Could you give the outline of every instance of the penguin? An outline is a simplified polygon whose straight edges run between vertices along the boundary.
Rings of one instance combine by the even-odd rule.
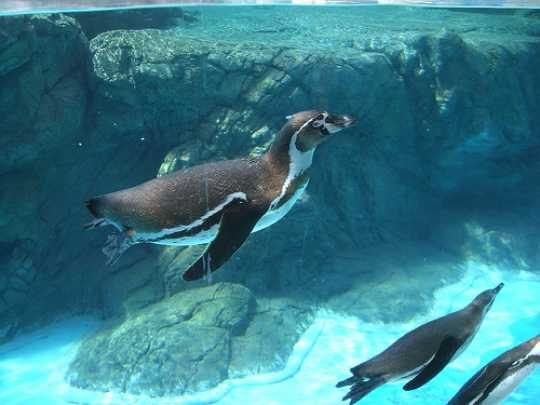
[[[421,387],[435,377],[447,365],[464,351],[476,334],[485,316],[491,307],[497,295],[505,284],[501,283],[496,287],[483,292],[464,308],[424,324],[401,337],[385,350],[372,358],[354,367],[350,370],[353,376],[337,383],[337,387],[351,386],[349,391],[342,400],[350,400],[350,405],[358,402],[373,390],[389,382],[413,378],[404,385],[403,389],[407,391]]]
[[[113,264],[132,245],[142,243],[183,246],[208,244],[206,250],[183,274],[184,280],[191,281],[208,277],[228,260],[240,247],[251,233],[271,226],[286,215],[308,185],[313,155],[317,146],[334,134],[356,123],[356,118],[350,115],[331,114],[325,111],[309,110],[290,115],[267,152],[259,157],[247,157],[198,165],[155,178],[134,187],[94,197],[86,201],[86,206],[95,219],[84,227],[89,229],[110,225],[116,228],[118,233],[109,236],[103,251],[108,258],[107,264]]]
[[[537,335],[500,355],[478,371],[460,390],[448,403],[448,405],[491,405],[500,403],[537,367],[540,362],[540,335]]]

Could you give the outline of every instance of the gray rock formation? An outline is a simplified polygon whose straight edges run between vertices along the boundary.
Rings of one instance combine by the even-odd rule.
[[[431,289],[452,278],[447,255],[501,258],[536,269],[540,255],[529,234],[538,227],[539,175],[540,74],[539,18],[417,9],[331,8],[322,18],[317,8],[265,8],[263,12],[231,7],[205,10],[199,24],[167,30],[105,31],[88,42],[75,19],[60,15],[0,18],[0,271],[0,332],[9,336],[20,326],[46,321],[56,313],[98,310],[106,316],[131,315],[172,293],[190,288],[178,278],[188,259],[198,252],[140,245],[129,250],[117,267],[106,270],[99,250],[106,238],[106,230],[82,234],[79,226],[90,218],[82,202],[89,196],[131,186],[172,168],[262,151],[289,113],[315,107],[358,114],[361,123],[353,130],[339,135],[318,150],[311,183],[305,197],[283,221],[251,237],[246,245],[216,276],[217,280],[245,284],[260,300],[276,296],[303,302],[328,302],[334,309],[347,310],[350,299],[357,303],[349,311],[369,319],[393,319],[367,303],[392,300],[400,286],[404,286],[414,274]],[[429,294],[419,303],[407,299],[401,307],[420,312],[430,301]],[[404,259],[380,259],[386,251],[408,246]],[[445,23],[445,29],[426,23],[436,19]],[[506,241],[519,249],[508,249]]]
[[[309,311],[289,304],[284,300],[257,302],[248,289],[239,285],[219,283],[213,285],[182,292],[137,312],[116,324],[109,326],[84,342],[69,370],[68,379],[73,385],[94,390],[107,391],[112,390],[153,396],[176,395],[208,389],[228,378],[239,377],[258,372],[271,371],[282,368],[296,340],[307,324]]]
[[[0,173],[16,170],[22,166],[38,161],[47,162],[54,154],[59,145],[65,145],[75,141],[80,134],[83,124],[86,105],[86,94],[83,73],[86,67],[87,55],[87,41],[80,28],[73,19],[60,15],[49,16],[41,15],[32,17],[5,17],[1,19],[1,31],[3,36],[0,47],[0,79],[2,83],[0,95],[0,113],[3,118],[0,123],[0,130],[4,136],[0,139],[3,157],[0,163]]]
[[[18,325],[28,323],[30,319],[43,318],[59,308],[57,299],[72,293],[65,292],[66,272],[58,262],[54,263],[54,251],[61,250],[66,217],[69,213],[65,191],[66,183],[54,179],[65,174],[69,177],[70,166],[66,166],[66,155],[76,153],[76,143],[82,139],[87,102],[86,75],[88,56],[88,42],[73,18],[60,15],[48,16],[42,15],[30,17],[0,17],[0,148],[1,152],[0,167],[0,256],[0,341],[13,333]],[[67,160],[77,160],[76,155]],[[58,297],[49,301],[50,295]],[[56,278],[58,283],[50,281]],[[76,283],[72,280],[67,285]]]

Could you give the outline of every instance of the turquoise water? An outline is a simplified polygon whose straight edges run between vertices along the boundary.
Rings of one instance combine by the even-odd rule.
[[[436,291],[434,306],[428,313],[405,323],[380,324],[363,322],[353,317],[346,317],[322,310],[297,344],[284,370],[225,382],[209,392],[183,397],[159,399],[133,396],[117,393],[99,393],[75,389],[64,382],[63,377],[81,339],[99,325],[94,319],[75,319],[62,321],[30,336],[23,336],[4,346],[0,352],[1,400],[3,404],[46,404],[71,403],[100,404],[205,404],[209,403],[226,404],[253,403],[260,401],[273,405],[306,402],[316,404],[338,404],[342,393],[333,387],[336,381],[347,377],[347,367],[375,354],[406,332],[426,321],[458,309],[475,295],[473,288],[488,289],[503,279],[506,284],[503,293],[497,300],[470,348],[430,385],[409,393],[402,391],[399,384],[387,386],[371,394],[362,402],[368,404],[405,403],[426,404],[445,403],[469,377],[471,373],[496,356],[503,350],[536,334],[540,317],[540,276],[527,272],[516,273],[506,269],[490,268],[479,263],[470,262],[461,281]],[[540,375],[535,373],[508,398],[505,404],[532,404],[540,393]]]
[[[67,404],[338,404],[347,391],[334,385],[349,376],[349,368],[372,357],[417,326],[464,307],[481,291],[506,283],[470,346],[431,382],[407,393],[400,384],[386,384],[362,399],[361,404],[445,404],[476,371],[503,352],[540,332],[540,1],[370,1],[342,4],[318,1],[256,2],[176,3],[164,1],[65,1],[4,1],[0,7],[0,405]],[[148,236],[144,230],[110,221],[121,233],[111,238],[112,226],[82,231],[99,209],[98,196],[201,164],[247,156],[257,160],[302,110],[319,110],[329,139],[311,156],[292,163],[282,181],[296,186],[308,172],[312,179],[287,214],[276,223],[250,236],[213,274],[203,259],[204,279],[190,282],[181,276],[204,253],[204,245],[179,246],[136,243],[124,252],[114,244]],[[209,206],[210,174],[203,179],[205,214],[186,208],[203,188],[182,190],[173,209],[188,211],[192,222],[163,226],[152,238],[196,228],[233,200]],[[537,369],[503,403],[535,405],[540,395],[540,374]],[[241,171],[216,182],[218,192],[232,182],[244,186]],[[169,201],[159,201],[144,212],[156,219]],[[121,253],[109,267],[103,246]],[[275,183],[260,181],[255,189],[270,192]],[[140,201],[152,201],[160,191],[152,190]],[[289,160],[304,151],[288,146]],[[224,218],[204,232],[219,230]],[[245,188],[225,197],[243,196]],[[355,117],[355,125],[338,123]]]
[[[262,5],[312,4],[327,5],[353,4],[362,5],[403,5],[449,7],[468,7],[472,8],[481,7],[528,8],[534,8],[540,6],[540,2],[536,0],[354,0],[350,1],[336,0],[246,0],[235,1],[233,0],[185,1],[159,0],[38,0],[6,0],[0,6],[0,13],[11,14],[21,14],[41,12],[47,13],[51,12],[116,10],[123,9],[164,7],[194,5],[192,6],[207,5],[251,5],[255,4]]]

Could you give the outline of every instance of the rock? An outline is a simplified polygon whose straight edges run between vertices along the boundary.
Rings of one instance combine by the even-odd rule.
[[[9,35],[18,37],[17,41],[3,50],[0,57],[0,113],[4,118],[0,124],[0,131],[6,135],[0,141],[0,146],[4,153],[0,165],[0,173],[13,170],[31,162],[50,158],[59,146],[74,141],[82,127],[86,104],[86,96],[82,74],[86,64],[88,47],[87,40],[74,19],[61,15],[39,15],[31,17],[2,17],[3,24],[9,24],[19,31]]]
[[[177,7],[173,8],[158,8],[150,10],[141,9],[123,10],[115,10],[91,12],[68,13],[68,15],[76,19],[82,27],[87,37],[91,39],[103,32],[115,30],[135,30],[156,28],[157,29],[166,29],[173,28],[181,23],[193,23],[199,20],[198,13]]]
[[[330,257],[320,265],[326,268],[336,270],[321,275],[305,289],[315,294],[314,300],[337,312],[357,317],[367,322],[403,322],[428,311],[431,307],[434,298],[433,294],[438,289],[459,281],[463,274],[463,269],[458,265],[461,261],[459,255],[431,242],[412,242],[403,241],[389,244],[384,243],[371,248]]]
[[[3,297],[4,302],[5,302],[7,307],[15,307],[22,304],[27,300],[27,296],[26,295],[23,291],[16,289],[9,289],[4,292]]]
[[[78,387],[102,390],[117,390],[134,393],[145,393],[152,396],[177,395],[214,386],[225,378],[229,348],[230,335],[248,321],[254,305],[254,299],[248,290],[240,286],[225,284],[217,284],[212,286],[184,292],[133,314],[119,325],[103,330],[83,344],[70,368],[70,382]],[[105,363],[100,359],[104,356],[110,359]]]
[[[181,292],[151,306],[131,314],[118,324],[108,326],[84,342],[70,367],[68,378],[71,384],[84,388],[103,391],[110,390],[155,396],[175,395],[208,389],[230,377],[283,367],[292,347],[302,330],[302,320],[305,326],[308,311],[299,309],[287,313],[285,305],[256,305],[255,298],[246,288],[238,285],[219,283],[214,285]],[[252,356],[248,357],[240,348],[245,340]],[[279,329],[273,321],[278,321]]]
[[[160,255],[160,265],[161,277],[164,283],[167,294],[173,294],[189,287],[182,278],[183,272],[193,263],[199,258],[206,248],[206,245],[195,245],[182,248],[167,246]]]
[[[35,278],[36,272],[32,263],[31,257],[35,248],[35,243],[31,240],[20,240],[10,243],[4,243],[0,244],[3,251],[0,257],[0,294],[3,294],[3,305],[0,305],[0,314],[7,315],[8,312],[13,312],[17,307],[26,303],[31,290],[31,286]]]
[[[0,162],[0,175],[2,186],[0,197],[0,243],[3,247],[0,253],[0,271],[4,272],[7,285],[0,283],[0,292],[4,290],[5,306],[0,311],[0,329],[6,327],[13,332],[17,327],[49,316],[60,308],[53,309],[55,300],[72,293],[54,291],[52,300],[48,294],[52,288],[51,278],[61,283],[62,278],[51,277],[51,273],[63,268],[52,263],[50,253],[61,250],[61,228],[67,212],[65,190],[76,188],[65,184],[69,169],[62,169],[63,175],[59,174],[56,164],[61,165],[66,155],[72,155],[72,148],[82,135],[87,99],[85,78],[88,56],[88,43],[77,22],[68,16],[47,15],[0,17],[0,134],[0,148],[2,152]],[[55,193],[55,184],[62,176],[65,182],[60,188],[62,192]],[[45,256],[49,256],[49,268],[43,265]],[[55,209],[44,212],[51,201]]]
[[[294,345],[298,340],[302,333],[306,329],[311,318],[312,312],[308,306],[298,304],[293,300],[285,298],[269,299],[260,298],[254,316],[242,336],[232,336],[230,361],[228,371],[230,379],[256,374],[277,371],[284,368]]]
[[[33,32],[28,28],[28,18],[0,18],[0,77],[5,75],[23,65],[29,61],[35,49],[35,44],[33,40]]]
[[[116,317],[134,312],[153,303],[158,299],[163,297],[165,293],[162,278],[160,277],[159,264],[154,255],[146,249],[141,249],[133,253],[130,261],[123,265],[117,267],[112,271],[107,272],[100,281],[99,293],[101,294],[101,304],[105,317]]]

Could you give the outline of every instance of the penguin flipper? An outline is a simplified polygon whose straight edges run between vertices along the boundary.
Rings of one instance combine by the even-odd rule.
[[[407,391],[413,390],[418,388],[425,384],[435,377],[451,360],[457,351],[462,346],[463,341],[452,336],[448,336],[442,341],[438,350],[431,361],[421,370],[417,376],[406,384],[403,389]]]
[[[102,250],[107,258],[106,266],[113,266],[119,259],[124,252],[135,243],[132,238],[133,231],[128,229],[129,230],[114,234],[109,235],[107,240]]]
[[[352,376],[348,378],[337,383],[336,386],[338,388],[351,385],[355,383],[358,379],[358,377],[354,376]]]
[[[107,224],[106,220],[102,218],[98,218],[100,219],[95,219],[90,222],[83,225],[84,230],[93,229],[100,227],[106,226]]]
[[[183,273],[183,279],[187,281],[194,281],[210,275],[220,267],[237,251],[247,238],[259,220],[267,210],[267,206],[256,206],[249,203],[244,200],[235,200],[223,209],[223,213],[220,220],[218,233],[202,255]]]

